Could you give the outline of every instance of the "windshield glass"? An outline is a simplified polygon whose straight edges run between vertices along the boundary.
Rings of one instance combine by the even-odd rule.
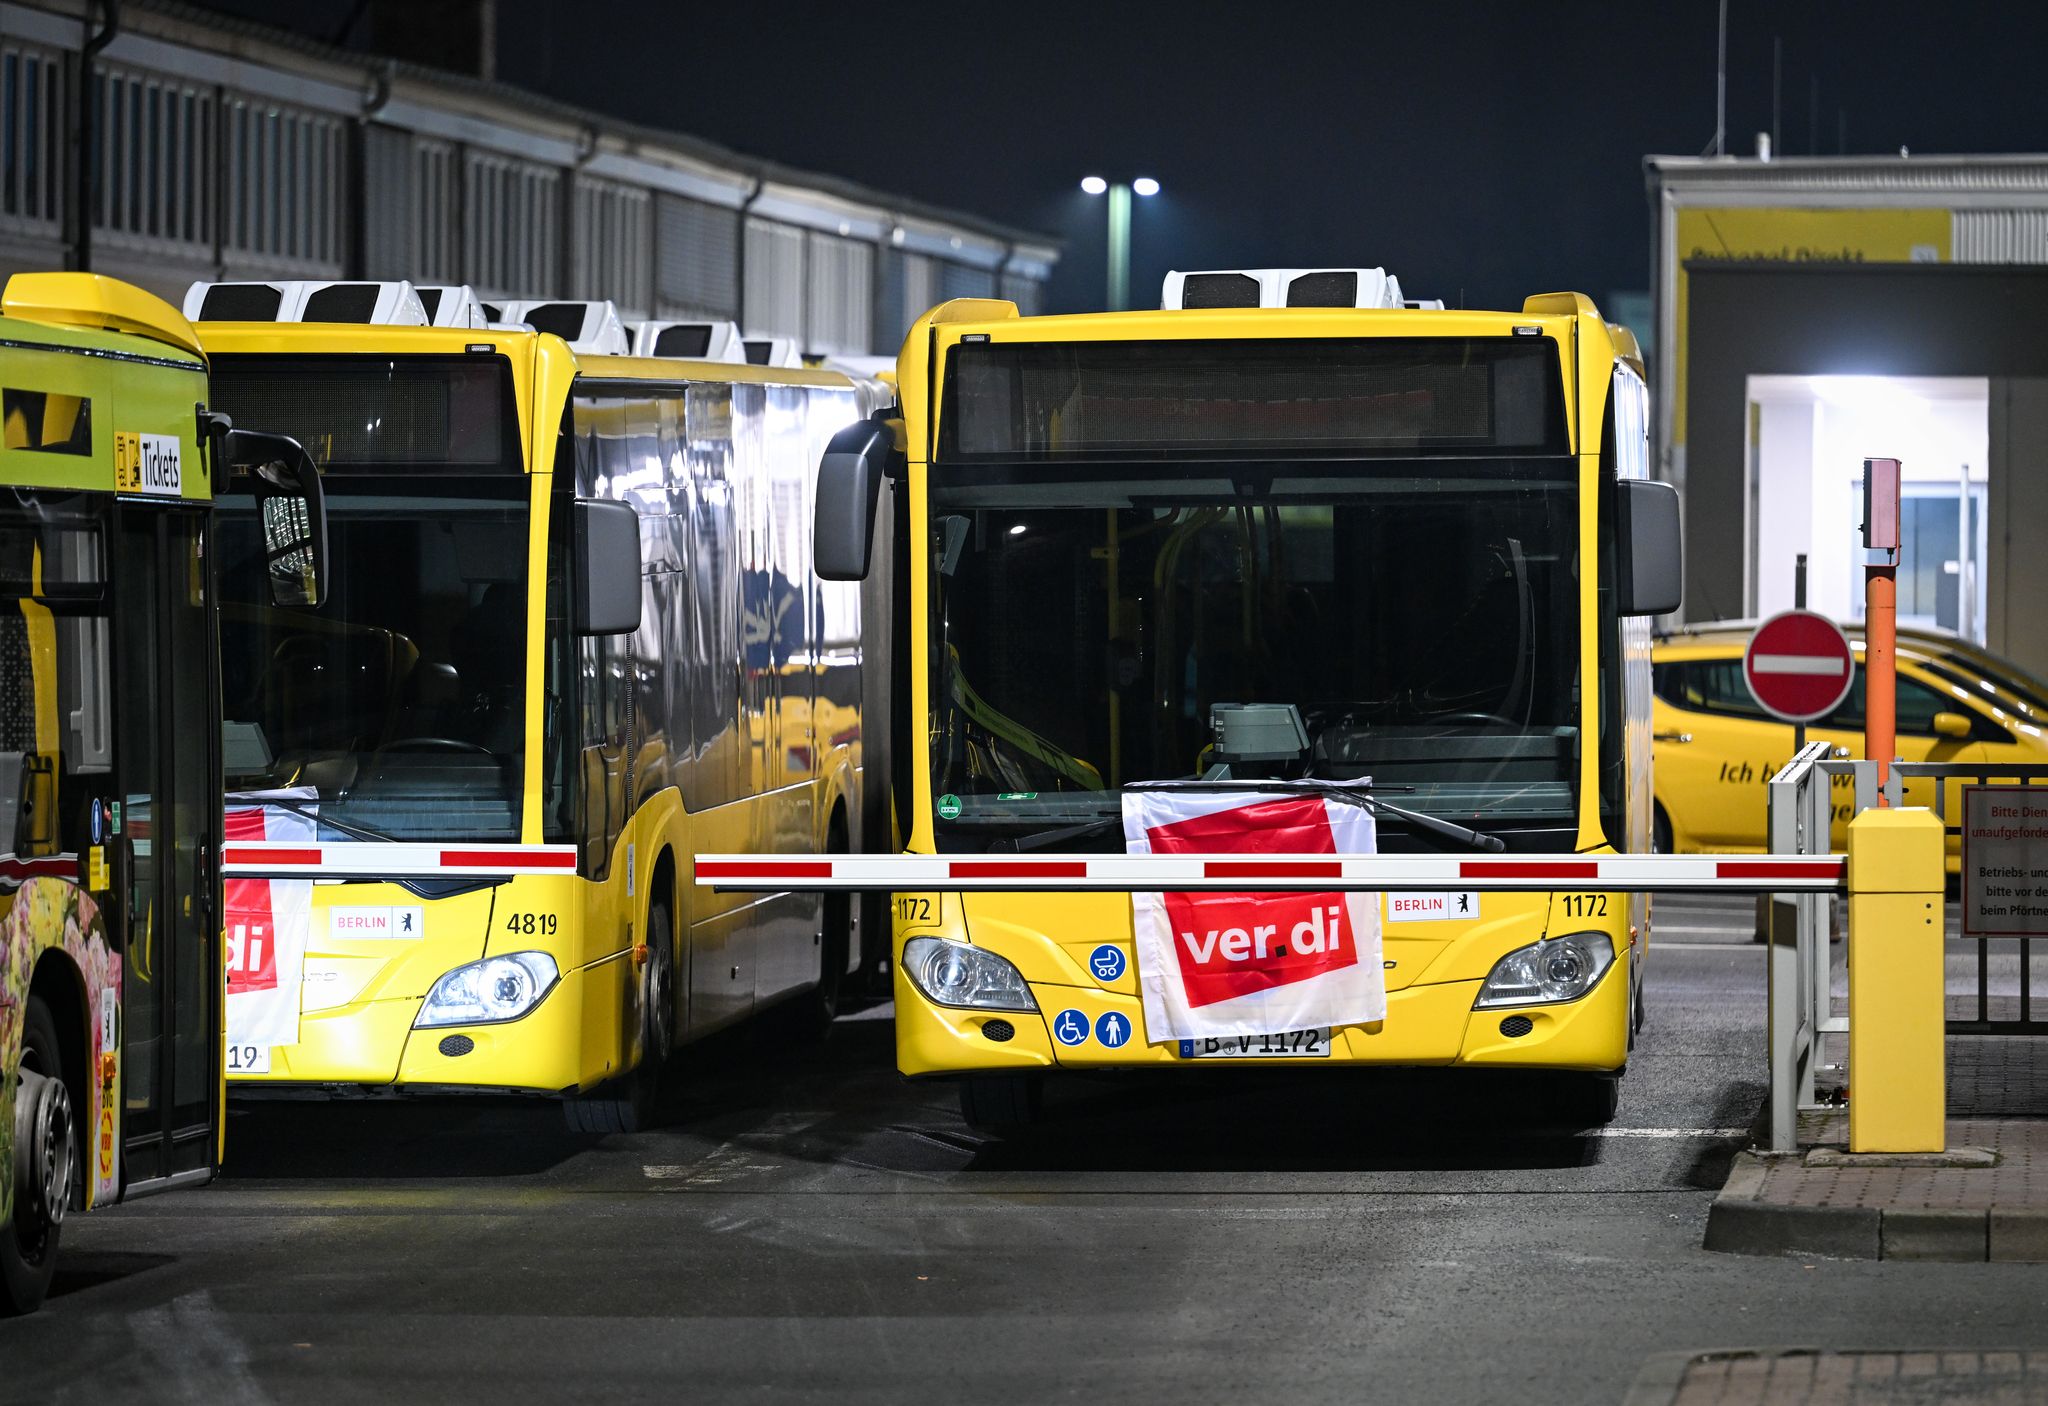
[[[1197,776],[1207,769],[1211,706],[1219,702],[1296,704],[1310,732],[1309,774],[1334,781],[1369,777],[1390,802],[1487,828],[1547,832],[1543,845],[1571,842],[1579,740],[1576,462],[1563,458],[1092,466],[1085,480],[1054,464],[1018,469],[934,465],[931,478],[936,595],[934,788],[942,842],[963,846],[1116,815],[1122,785]]]
[[[264,546],[252,498],[235,494],[220,499],[219,539],[223,580],[222,665],[227,783],[230,791],[315,787],[325,838],[354,837],[342,826],[393,838],[518,839],[523,731],[528,508],[524,478],[439,477],[427,482],[348,475],[328,478],[328,602],[317,610],[270,606],[263,574]]]

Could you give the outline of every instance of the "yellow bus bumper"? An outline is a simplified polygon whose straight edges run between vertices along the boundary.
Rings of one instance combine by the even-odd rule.
[[[375,1000],[302,1016],[298,1044],[273,1048],[270,1073],[239,1077],[230,1082],[230,1094],[324,1090],[335,1093],[515,1092],[555,1095],[590,1087],[622,1071],[624,982],[633,965],[622,957],[565,973],[539,1004],[520,1019],[502,1023],[414,1028],[420,998]]]
[[[1033,984],[1037,1012],[969,1011],[937,1006],[918,993],[898,963],[895,984],[898,1064],[903,1075],[918,1076],[1040,1069],[1124,1069],[1200,1066],[1426,1065],[1508,1067],[1612,1072],[1624,1067],[1628,1052],[1630,1015],[1628,963],[1624,954],[1585,998],[1566,1004],[1472,1010],[1480,984],[1477,980],[1416,985],[1387,993],[1388,1018],[1377,1026],[1335,1029],[1328,1058],[1183,1060],[1177,1042],[1146,1044],[1135,1038],[1117,1049],[1102,1045],[1093,1033],[1097,1019],[1114,1011],[1142,1031],[1140,998],[1096,988]],[[1047,1019],[1068,1008],[1080,1011],[1090,1023],[1090,1038],[1075,1046],[1061,1046],[1052,1039]],[[1517,1037],[1502,1030],[1513,1017],[1525,1017],[1531,1028]],[[988,1027],[998,1021],[1014,1032],[1004,1040],[990,1039]]]

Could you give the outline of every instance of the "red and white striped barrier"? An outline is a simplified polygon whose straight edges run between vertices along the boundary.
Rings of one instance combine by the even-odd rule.
[[[228,878],[325,878],[374,880],[423,877],[454,878],[510,877],[525,874],[575,874],[577,867],[576,845],[458,844],[449,845],[358,841],[299,843],[284,841],[231,841],[223,847],[223,872]]]
[[[1844,856],[1726,855],[1453,856],[1429,854],[1281,856],[1231,855],[1136,855],[818,856],[702,854],[696,858],[695,883],[718,890],[1173,891],[1399,891],[1448,889],[1531,891],[1582,888],[1618,891],[1834,892],[1846,884]]]

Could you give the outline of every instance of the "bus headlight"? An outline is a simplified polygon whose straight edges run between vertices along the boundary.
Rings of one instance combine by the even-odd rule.
[[[1578,932],[1544,940],[1509,952],[1497,961],[1482,986],[1473,1008],[1532,1005],[1578,1000],[1594,987],[1615,958],[1610,937],[1600,932]]]
[[[919,936],[904,943],[905,972],[921,993],[937,1004],[955,1007],[1020,1011],[1036,1010],[1036,1002],[1020,972],[1008,961],[988,951],[965,943]]]
[[[486,958],[450,970],[438,979],[428,994],[414,1023],[415,1028],[504,1022],[520,1018],[534,1008],[560,980],[555,959],[543,952],[519,952]]]

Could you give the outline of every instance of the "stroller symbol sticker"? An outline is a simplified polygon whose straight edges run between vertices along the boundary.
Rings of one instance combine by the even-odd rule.
[[[1126,966],[1126,957],[1122,948],[1112,944],[1101,944],[1090,953],[1089,964],[1096,978],[1103,983],[1113,982],[1123,974]]]

